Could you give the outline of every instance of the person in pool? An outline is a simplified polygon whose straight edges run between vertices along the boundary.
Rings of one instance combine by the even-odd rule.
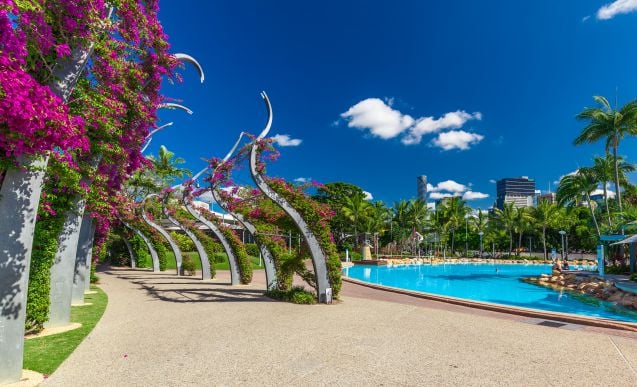
[[[562,265],[562,270],[568,270],[570,269],[569,266],[568,260],[569,259],[565,258]]]

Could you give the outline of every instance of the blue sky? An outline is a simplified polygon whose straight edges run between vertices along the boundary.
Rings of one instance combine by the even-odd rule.
[[[268,174],[290,179],[309,178],[322,182],[345,181],[359,185],[376,199],[390,203],[416,196],[416,176],[425,174],[440,196],[455,192],[465,196],[473,207],[489,208],[495,199],[495,179],[525,175],[535,179],[538,189],[547,190],[561,176],[589,163],[594,154],[603,155],[603,143],[576,147],[571,142],[584,125],[573,117],[585,107],[593,105],[592,95],[603,95],[622,104],[637,97],[637,0],[540,0],[531,2],[511,1],[335,1],[162,1],[160,16],[174,51],[194,55],[204,68],[206,79],[202,85],[191,67],[181,71],[184,83],[164,86],[164,95],[178,99],[195,112],[190,116],[178,111],[161,111],[159,124],[174,122],[173,126],[157,134],[146,153],[153,154],[162,143],[188,161],[187,166],[195,171],[206,165],[201,159],[224,156],[241,131],[260,132],[266,117],[259,91],[266,90],[274,108],[273,135],[297,145],[280,147],[281,159],[268,167]],[[637,141],[630,139],[621,144],[620,153],[637,163]],[[236,176],[239,183],[250,182],[245,170]]]

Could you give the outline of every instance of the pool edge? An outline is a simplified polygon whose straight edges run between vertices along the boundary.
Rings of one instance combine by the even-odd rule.
[[[637,332],[637,323],[633,323],[592,317],[586,317],[578,315],[564,313],[543,311],[536,309],[532,309],[470,300],[448,296],[444,296],[425,292],[414,291],[388,286],[375,284],[351,278],[346,276],[342,276],[342,280],[347,282],[374,289],[396,293],[424,299],[436,301],[472,308],[516,315],[533,318],[556,320],[568,323],[635,332]]]

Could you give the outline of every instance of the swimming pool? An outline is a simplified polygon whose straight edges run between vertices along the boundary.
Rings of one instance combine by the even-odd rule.
[[[442,265],[358,266],[342,269],[345,276],[365,282],[404,289],[491,303],[549,311],[632,322],[637,322],[637,312],[596,298],[571,292],[554,290],[546,287],[530,284],[519,280],[524,277],[551,274],[551,265],[497,264],[446,264]]]

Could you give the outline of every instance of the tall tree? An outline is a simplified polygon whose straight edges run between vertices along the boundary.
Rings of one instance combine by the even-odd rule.
[[[544,255],[544,259],[547,261],[548,257],[546,239],[546,233],[547,229],[555,225],[555,223],[559,217],[559,213],[560,209],[557,205],[546,200],[543,200],[538,203],[537,207],[532,208],[531,213],[533,217],[535,225],[541,230]]]
[[[606,157],[600,157],[598,156],[594,158],[594,165],[590,168],[595,177],[603,186],[603,190],[606,212],[609,227],[612,227],[612,223],[608,199],[608,193],[607,186],[608,182],[612,181],[613,179],[615,168],[615,161],[612,155],[606,153]],[[619,156],[618,161],[619,181],[622,186],[626,186],[628,183],[626,173],[633,172],[637,169],[634,164],[625,161]]]
[[[511,255],[513,243],[513,233],[515,228],[516,222],[516,214],[517,210],[513,203],[504,203],[503,207],[502,209],[496,208],[494,212],[495,214],[495,219],[498,225],[505,229],[509,237],[509,248],[508,252],[509,256]]]
[[[157,177],[157,180],[161,183],[162,187],[166,187],[173,183],[176,180],[187,176],[191,176],[191,172],[187,169],[179,167],[186,162],[184,159],[180,157],[175,158],[175,154],[167,149],[164,145],[161,145],[159,151],[158,157],[150,156],[147,158],[153,163],[154,172]]]
[[[637,101],[632,101],[623,106],[618,111],[617,107],[613,108],[605,97],[601,96],[593,96],[599,106],[594,108],[587,108],[577,115],[577,119],[584,121],[589,121],[587,125],[573,142],[577,145],[596,142],[600,140],[605,140],[605,148],[607,153],[612,149],[614,165],[614,172],[616,195],[619,210],[622,210],[619,169],[618,147],[621,140],[627,135],[637,135]]]
[[[362,193],[355,193],[354,195],[345,197],[345,200],[341,210],[344,216],[351,221],[355,238],[355,246],[358,246],[358,233],[361,227],[363,219],[369,214],[370,203],[366,199],[365,195]]]
[[[601,235],[595,214],[592,201],[589,194],[597,188],[597,182],[593,173],[589,168],[581,168],[574,174],[565,176],[561,179],[558,187],[556,196],[558,204],[571,206],[577,204],[582,196],[586,197],[587,204],[598,236]]]

